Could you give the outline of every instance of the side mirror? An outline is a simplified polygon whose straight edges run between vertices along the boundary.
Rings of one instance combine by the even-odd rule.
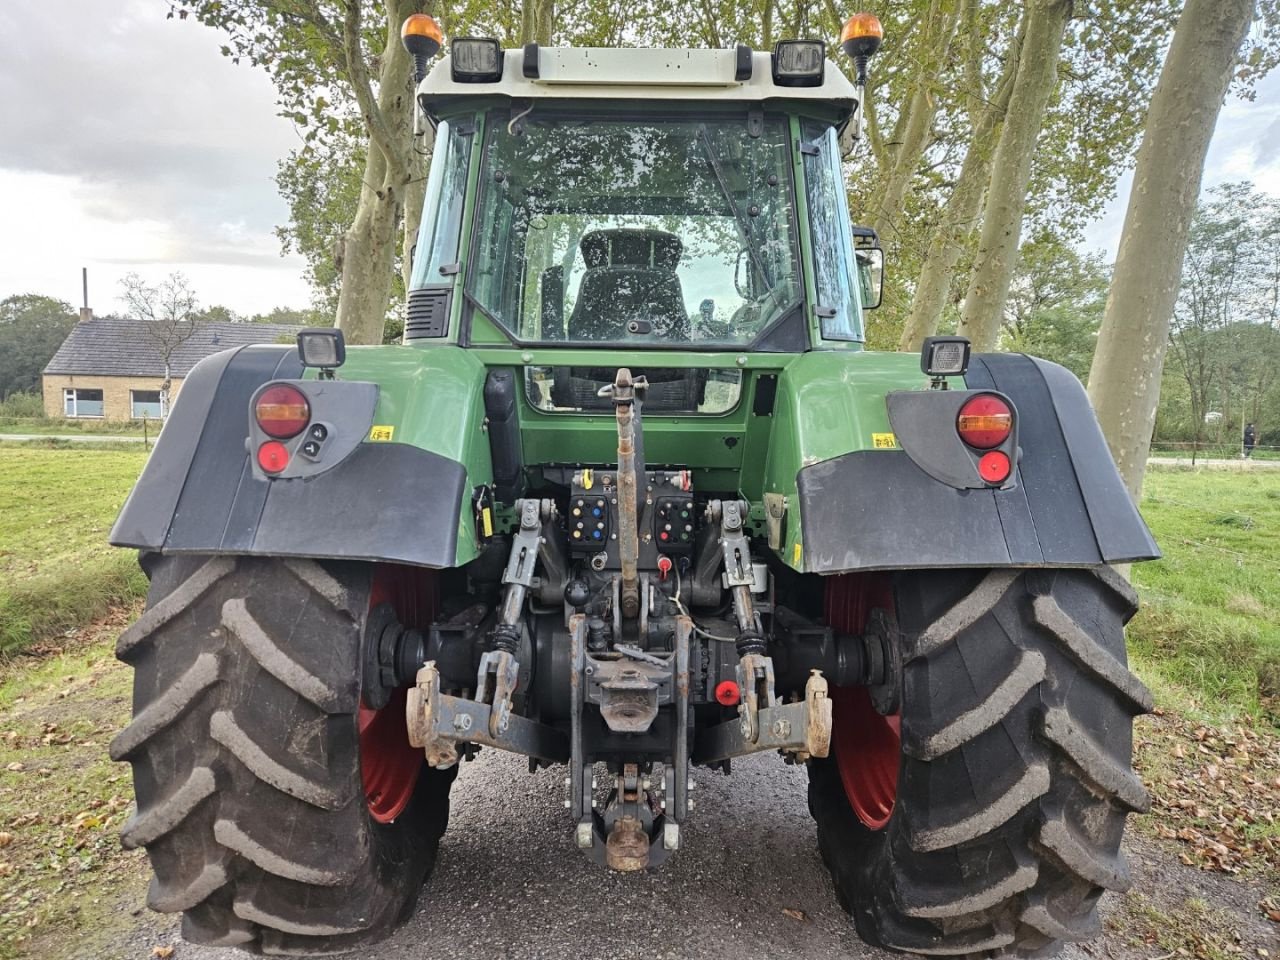
[[[884,280],[884,253],[882,248],[877,246],[858,250],[855,255],[858,271],[859,285],[861,292],[863,310],[876,309],[882,303]]]

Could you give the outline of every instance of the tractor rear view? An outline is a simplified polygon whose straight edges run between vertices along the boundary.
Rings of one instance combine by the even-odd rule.
[[[296,347],[257,346],[221,353],[195,368],[111,539],[139,551],[152,584],[146,610],[117,648],[135,670],[135,716],[111,750],[132,764],[139,807],[122,838],[150,854],[152,908],[182,914],[186,939],[265,953],[328,954],[379,941],[411,913],[447,823],[451,782],[480,749],[513,751],[537,767],[565,766],[571,842],[603,870],[654,870],[684,845],[694,767],[731,774],[734,759],[763,751],[806,766],[818,847],[860,935],[871,944],[923,954],[1028,955],[1096,934],[1098,897],[1129,884],[1120,844],[1126,814],[1148,804],[1131,766],[1131,720],[1152,702],[1126,666],[1123,629],[1137,601],[1111,566],[1159,555],[1118,476],[1080,384],[1062,367],[1022,355],[972,355],[962,338],[932,338],[918,357],[864,350],[864,313],[878,302],[882,259],[872,231],[851,224],[841,166],[858,135],[867,64],[880,42],[876,18],[855,15],[840,40],[859,82],[850,83],[817,40],[784,41],[774,51],[503,49],[493,40],[460,37],[428,72],[443,40],[433,20],[415,15],[403,33],[420,66],[416,127],[433,156],[402,345],[347,348],[337,330],[305,330]]]

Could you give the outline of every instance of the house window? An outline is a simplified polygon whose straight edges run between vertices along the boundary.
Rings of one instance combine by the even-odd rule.
[[[103,391],[99,389],[86,389],[66,388],[64,392],[64,412],[67,417],[103,417],[104,413]]]
[[[131,390],[131,419],[154,418],[163,418],[163,411],[160,390]]]

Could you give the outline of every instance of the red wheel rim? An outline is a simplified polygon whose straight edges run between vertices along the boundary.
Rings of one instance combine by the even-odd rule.
[[[832,751],[847,799],[856,816],[870,830],[881,830],[889,823],[895,806],[901,754],[900,715],[883,716],[876,711],[865,687],[832,687],[831,694],[833,714]],[[828,578],[826,593],[826,618],[829,625],[844,633],[857,634],[862,632],[873,609],[893,610],[892,588],[882,575],[855,575]]]
[[[405,709],[407,688],[401,688],[394,693],[386,706],[379,710],[370,709],[361,701],[358,718],[362,781],[367,807],[374,820],[385,824],[394,820],[404,811],[412,796],[425,759],[422,751],[409,744]],[[370,610],[382,603],[390,603],[401,623],[408,627],[425,628],[434,616],[438,600],[434,573],[423,569],[384,564],[376,566],[369,601]]]
[[[890,820],[895,805],[900,758],[900,715],[883,716],[875,711],[866,688],[832,688],[833,714],[833,750],[847,799],[855,813],[865,826],[873,830],[883,829]]]

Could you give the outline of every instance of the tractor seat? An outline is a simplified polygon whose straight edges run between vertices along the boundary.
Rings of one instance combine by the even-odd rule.
[[[568,326],[569,340],[607,342],[639,337],[687,342],[691,332],[680,280],[675,271],[681,257],[682,245],[678,237],[666,232],[618,229],[595,231],[583,237],[580,246],[587,268],[583,276]]]

